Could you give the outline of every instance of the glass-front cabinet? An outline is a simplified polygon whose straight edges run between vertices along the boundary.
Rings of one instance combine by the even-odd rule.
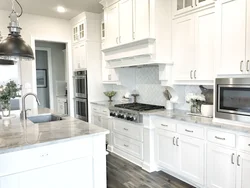
[[[188,12],[193,10],[207,5],[214,4],[214,0],[174,0],[173,6],[174,14],[175,15],[184,14],[182,13]]]

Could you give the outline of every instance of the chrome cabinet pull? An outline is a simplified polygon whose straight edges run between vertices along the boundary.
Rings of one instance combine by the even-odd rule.
[[[193,70],[191,70],[190,73],[190,78],[193,79],[192,74],[193,74]]]
[[[240,160],[239,162],[240,156],[239,154],[237,157],[237,165],[240,166]]]
[[[179,146],[179,141],[178,143],[179,138],[177,138],[176,141],[176,145]]]
[[[116,43],[118,44],[118,36],[116,39]]]
[[[194,73],[194,77],[196,80],[197,76],[196,78],[196,73],[197,71],[195,69]]]
[[[240,64],[240,71],[243,72],[242,65],[243,67],[243,61],[241,61]]]
[[[124,144],[125,147],[129,147],[129,145]]]
[[[126,131],[128,131],[128,129],[126,128],[123,129]]]
[[[186,129],[185,130],[186,132],[193,133],[194,131]]]
[[[250,147],[250,144],[247,145]]]
[[[197,1],[195,0],[195,6],[197,6]]]
[[[217,136],[214,137],[217,139],[222,140],[226,140],[226,138],[222,138]]]
[[[235,156],[234,152],[231,156],[231,163],[234,164],[234,154]]]
[[[250,61],[248,60],[247,59],[246,68],[247,72],[249,72],[249,63]]]
[[[162,124],[161,125],[161,126],[166,127],[168,127],[168,125]]]
[[[173,145],[175,145],[175,137],[173,137]]]

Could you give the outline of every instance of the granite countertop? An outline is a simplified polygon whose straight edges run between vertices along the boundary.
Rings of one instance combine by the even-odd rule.
[[[63,121],[57,121],[45,123],[35,124],[29,120],[20,120],[19,116],[15,117],[17,118],[12,118],[9,126],[4,125],[4,121],[9,121],[0,119],[0,154],[16,151],[38,147],[76,139],[104,134],[108,134],[110,132],[107,130],[102,128],[88,123],[71,117],[63,117]],[[40,115],[44,115],[54,113],[49,109],[34,109],[29,112],[28,117]]]
[[[188,111],[180,110],[175,110],[171,111],[165,110],[151,110],[153,111],[149,111],[141,113],[143,115],[147,115],[163,117],[169,118],[174,120],[185,121],[183,122],[193,123],[199,125],[204,125],[210,127],[226,129],[232,131],[240,132],[250,134],[250,126],[248,127],[239,125],[235,125],[222,123],[213,122],[213,118],[201,117],[202,116],[187,115]]]

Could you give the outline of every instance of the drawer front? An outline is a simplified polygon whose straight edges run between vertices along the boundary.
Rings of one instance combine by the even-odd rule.
[[[245,151],[250,152],[250,137],[243,136],[239,136],[238,141],[238,148],[241,150]]]
[[[140,159],[142,159],[143,149],[143,145],[142,143],[137,141],[123,136],[119,134],[114,134],[113,142],[114,146],[115,147],[131,155]]]
[[[67,142],[61,143],[30,149],[10,153],[2,154],[0,156],[0,177],[3,176],[12,174],[43,167],[67,161],[92,155],[92,139],[81,139],[83,140],[78,140]]]
[[[176,122],[174,122],[166,118],[157,117],[153,117],[151,120],[152,122],[156,127],[157,128],[164,129],[169,131],[176,132]]]
[[[103,114],[101,115],[109,116],[110,113],[108,108],[104,107],[100,107],[102,108],[99,108],[99,113]]]
[[[139,141],[143,141],[143,127],[139,125],[138,126],[124,121],[114,120],[113,129],[113,131],[123,135]]]
[[[191,126],[191,125],[178,124],[177,127],[177,132],[181,134],[189,136],[198,138],[203,139],[204,139],[204,128],[202,127]]]
[[[236,145],[236,138],[235,134],[230,133],[226,133],[218,131],[212,130],[208,130],[207,137],[208,141],[218,144],[231,147],[235,147]]]
[[[91,108],[92,112],[99,113],[100,111],[100,107],[95,105],[92,105]]]

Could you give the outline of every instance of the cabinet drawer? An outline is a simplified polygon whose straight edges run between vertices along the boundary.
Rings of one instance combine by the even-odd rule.
[[[143,141],[143,127],[139,125],[130,124],[130,123],[122,121],[116,120],[114,120],[113,128],[114,132],[115,132],[119,133],[123,135],[139,141]]]
[[[238,141],[238,147],[240,150],[244,150],[245,151],[250,152],[250,137],[243,136],[239,136]]]
[[[30,149],[10,153],[2,154],[0,156],[0,177],[3,176],[12,174],[43,167],[71,160],[88,156],[92,154],[92,139],[81,139],[83,140],[78,140],[61,143]]]
[[[208,141],[219,144],[231,147],[235,147],[236,143],[236,138],[235,134],[230,133],[226,133],[218,131],[212,130],[208,130],[207,137]]]
[[[203,139],[204,139],[204,128],[200,127],[193,126],[189,125],[179,124],[177,126],[177,132],[181,134],[189,136],[198,138]]]
[[[115,147],[131,155],[140,159],[142,159],[143,149],[143,145],[142,143],[137,141],[123,136],[119,134],[114,134],[114,140],[113,138],[114,146]]]
[[[170,131],[176,132],[176,122],[170,120],[166,118],[157,117],[153,117],[152,120],[153,124],[157,127],[156,128],[164,129]]]
[[[109,116],[110,113],[108,108],[104,107],[100,107],[99,109],[99,113],[103,114],[101,115]]]
[[[100,110],[99,106],[93,105],[91,107],[91,111],[97,113],[101,112],[100,111]]]

